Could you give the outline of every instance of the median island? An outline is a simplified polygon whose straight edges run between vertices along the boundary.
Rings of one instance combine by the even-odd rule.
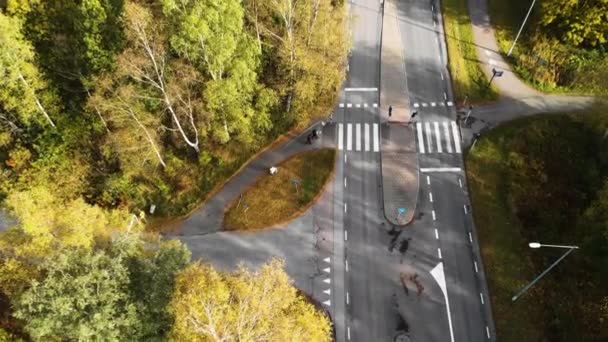
[[[292,220],[306,211],[316,200],[329,180],[333,172],[335,163],[335,150],[326,148],[306,151],[295,155],[276,166],[277,170],[273,175],[269,173],[261,177],[248,189],[244,193],[233,200],[225,213],[223,228],[230,231],[239,230],[253,230],[270,227]]]

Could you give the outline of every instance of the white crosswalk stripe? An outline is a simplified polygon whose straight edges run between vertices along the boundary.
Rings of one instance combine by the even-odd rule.
[[[357,123],[355,127],[356,127],[356,148],[355,146],[356,151],[361,151],[361,124],[359,123]]]
[[[453,106],[453,102],[451,101],[444,101],[440,102],[432,102],[428,103],[424,102],[420,103],[417,102],[412,104],[414,108],[425,107],[429,107],[427,106],[434,107],[438,106],[442,107],[446,106],[449,107]]]
[[[417,132],[418,150],[420,154],[431,153],[461,153],[460,136],[457,124],[453,121],[444,121],[442,122],[418,122],[415,127]]]
[[[353,151],[380,152],[380,138],[379,124],[375,123],[372,124],[368,123],[338,123],[338,149],[341,150]]]

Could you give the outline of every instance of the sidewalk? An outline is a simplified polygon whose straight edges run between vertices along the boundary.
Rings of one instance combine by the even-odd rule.
[[[203,235],[221,231],[225,209],[235,198],[249,187],[261,176],[269,172],[269,168],[278,164],[293,155],[303,151],[325,147],[334,147],[335,124],[326,124],[323,128],[321,122],[316,122],[305,131],[281,144],[262,153],[253,160],[235,176],[223,185],[222,189],[207,200],[202,207],[195,209],[189,217],[168,227],[170,235],[181,236]],[[311,145],[306,144],[306,135],[314,128],[322,130],[320,141],[315,142]]]
[[[391,224],[401,226],[408,224],[413,219],[415,212],[419,187],[418,158],[416,150],[414,130],[404,124],[409,120],[410,106],[406,81],[404,51],[404,47],[398,25],[398,13],[395,0],[384,0],[384,15],[382,31],[381,54],[381,103],[382,113],[386,113],[390,104],[393,108],[392,116],[388,124],[382,126],[381,168],[382,177],[383,203],[385,217]]]

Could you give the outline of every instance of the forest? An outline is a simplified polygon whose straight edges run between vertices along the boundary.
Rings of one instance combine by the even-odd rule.
[[[277,260],[254,272],[242,269],[230,274],[219,273],[208,265],[191,262],[188,250],[179,242],[160,239],[149,226],[188,214],[257,152],[282,135],[329,114],[343,80],[349,43],[346,31],[346,10],[343,0],[80,0],[8,0],[0,2],[0,202],[18,223],[0,236],[0,339],[46,340],[214,340],[226,338],[300,340],[305,336],[321,341],[329,339],[330,323],[293,286]],[[267,290],[285,293],[277,303],[267,299],[252,301]],[[262,308],[259,315],[245,319],[253,308]],[[199,305],[189,305],[196,298]]]

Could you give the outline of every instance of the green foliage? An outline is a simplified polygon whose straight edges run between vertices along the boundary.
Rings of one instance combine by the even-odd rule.
[[[34,340],[63,340],[67,339],[83,341],[100,340],[117,340],[122,336],[128,336],[140,323],[137,318],[136,307],[128,297],[127,288],[129,283],[128,272],[119,255],[103,252],[88,252],[79,250],[65,249],[54,258],[48,259],[39,266],[40,272],[46,274],[42,281],[32,281],[30,288],[15,301],[15,317],[26,322],[25,329]]]
[[[482,253],[490,287],[498,337],[506,341],[537,340],[567,341],[576,340],[605,340],[608,336],[603,304],[606,300],[605,290],[608,286],[608,258],[606,217],[608,168],[606,129],[606,108],[596,108],[583,116],[554,115],[516,121],[499,128],[480,140],[467,158],[467,174],[471,188],[476,223],[480,237]],[[510,299],[513,294],[541,272],[560,255],[559,251],[551,249],[532,250],[526,247],[529,241],[562,244],[574,244],[580,247],[513,305]]]
[[[603,0],[583,1],[573,0],[569,1],[549,0],[541,3],[540,25],[546,28],[546,32],[551,32],[553,36],[559,37],[569,45],[576,46],[595,46],[606,43],[608,36],[608,1]]]

